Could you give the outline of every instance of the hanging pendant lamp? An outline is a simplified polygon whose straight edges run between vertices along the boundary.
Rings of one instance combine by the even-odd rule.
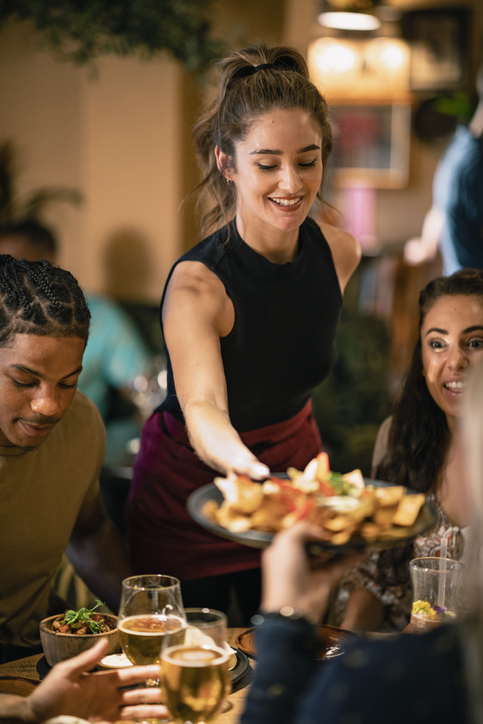
[[[376,30],[381,26],[381,22],[375,13],[375,8],[380,5],[380,0],[322,0],[321,5],[321,11],[318,17],[318,22],[325,27],[343,30],[356,31],[371,31]]]

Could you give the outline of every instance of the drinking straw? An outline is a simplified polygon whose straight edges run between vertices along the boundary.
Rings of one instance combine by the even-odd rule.
[[[448,545],[448,541],[445,535],[441,540],[440,559],[441,560],[440,571],[441,575],[439,580],[438,597],[438,606],[444,609],[445,605],[446,571],[446,564]]]

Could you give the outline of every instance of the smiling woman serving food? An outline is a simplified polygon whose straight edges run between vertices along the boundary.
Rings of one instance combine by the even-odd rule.
[[[217,98],[195,127],[195,137],[203,178],[199,189],[212,199],[212,207],[205,216],[205,230],[215,231],[178,260],[169,276],[161,302],[162,323],[168,356],[168,396],[145,426],[136,463],[128,508],[134,568],[167,572],[181,578],[185,605],[205,605],[226,610],[232,583],[243,593],[242,608],[247,618],[259,603],[259,557],[255,551],[210,535],[190,520],[185,509],[187,496],[196,488],[212,481],[217,472],[245,474],[256,481],[292,465],[302,469],[321,449],[320,437],[311,411],[310,393],[328,374],[344,287],[358,263],[361,250],[353,237],[341,230],[317,223],[307,216],[321,189],[324,166],[333,145],[325,101],[309,79],[305,59],[292,48],[254,46],[232,54],[220,64],[221,76]]]

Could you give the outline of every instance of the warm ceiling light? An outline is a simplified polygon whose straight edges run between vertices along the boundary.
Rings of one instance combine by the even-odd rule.
[[[369,31],[378,29],[381,25],[380,21],[376,16],[360,12],[323,12],[317,17],[320,24],[326,27],[345,30],[364,31]]]
[[[350,71],[355,67],[357,59],[354,51],[339,41],[333,41],[329,39],[321,39],[321,42],[316,43],[314,56],[317,67],[322,73],[338,73]]]
[[[405,58],[403,50],[394,43],[388,43],[380,48],[380,61],[384,66],[390,70],[395,71],[403,65]]]

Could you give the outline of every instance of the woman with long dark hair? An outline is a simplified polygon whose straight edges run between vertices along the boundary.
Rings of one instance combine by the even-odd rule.
[[[416,539],[414,544],[371,555],[369,559],[348,574],[340,587],[336,608],[339,614],[346,604],[341,626],[353,629],[402,629],[408,623],[412,598],[408,562],[413,557],[433,555],[458,559],[463,555],[464,541],[463,529],[468,524],[466,502],[462,480],[465,476],[459,424],[460,404],[468,371],[483,355],[483,272],[467,269],[446,277],[440,277],[430,282],[420,295],[419,336],[401,395],[395,406],[393,416],[383,423],[376,442],[373,475],[378,479],[409,487],[432,496],[438,508],[438,522],[433,530]]]
[[[217,472],[245,474],[254,479],[264,479],[271,471],[285,471],[290,464],[302,469],[321,449],[321,440],[311,410],[311,391],[329,372],[343,289],[358,263],[360,251],[356,240],[345,231],[317,223],[307,215],[321,192],[324,165],[333,146],[325,101],[309,78],[307,66],[301,54],[292,48],[255,46],[233,53],[220,63],[220,82],[216,99],[196,124],[194,136],[203,177],[199,189],[211,204],[204,217],[203,233],[212,233],[177,261],[170,273],[161,302],[162,325],[168,357],[168,398],[144,426],[128,507],[133,564],[139,572],[158,570],[181,578],[184,604],[227,609],[231,589],[235,585],[245,621],[259,604],[260,588],[259,556],[255,550],[210,535],[194,523],[186,513],[186,501],[192,490],[212,481]]]
[[[458,623],[443,624],[423,634],[392,636],[377,640],[355,637],[352,643],[347,643],[344,654],[322,663],[317,659],[319,644],[316,624],[326,610],[331,590],[350,561],[341,555],[320,566],[306,556],[305,542],[322,538],[322,530],[303,522],[278,535],[263,556],[263,600],[255,631],[257,664],[240,724],[379,724],[383,722],[398,724],[437,722],[441,724],[481,724],[483,719],[483,568],[480,562],[483,539],[483,359],[468,373],[468,383],[463,400],[461,442],[465,476],[459,483],[461,497],[466,500],[464,515],[471,523],[467,550],[464,600],[469,616]],[[483,301],[479,298],[478,303],[483,311]]]

